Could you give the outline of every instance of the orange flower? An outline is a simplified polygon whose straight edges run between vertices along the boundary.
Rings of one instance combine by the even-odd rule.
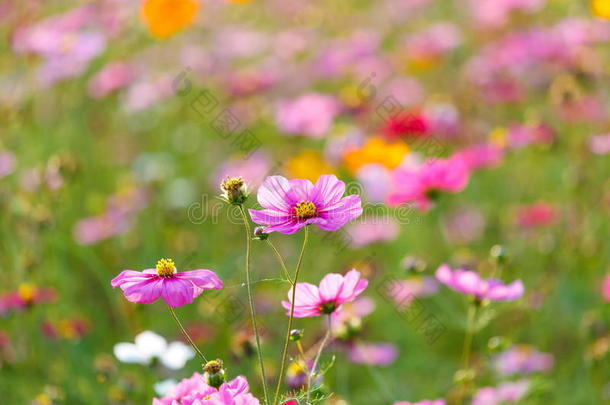
[[[334,170],[322,157],[320,153],[314,150],[305,150],[293,157],[286,163],[285,170],[288,176],[292,178],[301,178],[310,180],[314,183],[321,175],[328,174],[333,174]]]
[[[144,0],[141,9],[141,13],[152,35],[158,39],[164,39],[168,38],[192,24],[196,16],[200,4],[194,0]]]
[[[353,173],[357,172],[364,165],[376,163],[384,166],[390,169],[396,168],[403,160],[410,150],[407,144],[403,142],[388,142],[380,138],[371,138],[363,147],[351,150],[344,154],[343,158],[346,168]]]

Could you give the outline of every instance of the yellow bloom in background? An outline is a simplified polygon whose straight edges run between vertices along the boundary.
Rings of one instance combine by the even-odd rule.
[[[610,19],[610,0],[592,0],[591,3],[591,9],[594,16],[601,17],[601,18]]]
[[[198,2],[194,0],[144,0],[142,4],[141,13],[148,27],[151,34],[158,39],[166,39],[177,33],[193,23],[195,19],[199,6]]]
[[[334,173],[334,168],[325,161],[320,153],[314,150],[304,150],[289,160],[285,165],[286,174],[291,178],[301,178],[310,180],[314,183],[321,175]]]
[[[355,174],[363,165],[376,163],[384,166],[389,169],[394,169],[402,162],[404,157],[411,151],[406,143],[398,141],[394,142],[389,142],[379,138],[372,138],[362,147],[357,149],[353,149],[344,154],[343,158],[346,168]]]
[[[497,127],[492,130],[489,134],[489,139],[492,144],[497,146],[500,147],[506,147],[508,142],[508,132],[506,128],[501,127]]]

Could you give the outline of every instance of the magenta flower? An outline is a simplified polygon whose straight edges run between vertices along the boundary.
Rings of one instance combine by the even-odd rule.
[[[469,177],[469,171],[467,167],[464,163],[463,159],[452,158],[450,159],[431,159],[419,167],[399,168],[394,171],[392,178],[392,191],[388,197],[388,204],[393,205],[399,205],[406,202],[414,202],[419,210],[424,212],[429,209],[433,201],[437,197],[440,192],[447,192],[456,193],[463,190],[468,183]]]
[[[504,284],[501,280],[495,279],[482,279],[476,272],[468,270],[460,269],[452,270],[448,265],[444,264],[439,267],[435,273],[437,280],[454,290],[462,293],[474,296],[476,299],[481,300],[487,299],[495,301],[512,301],[521,297],[524,292],[524,287],[521,280],[517,280],[510,284]]]
[[[308,283],[297,283],[296,290],[294,312],[294,317],[300,318],[317,316],[324,314],[331,314],[340,309],[340,306],[344,303],[352,301],[368,287],[368,281],[365,279],[361,279],[361,274],[357,270],[352,269],[344,276],[340,274],[332,273],[326,275],[321,281],[319,287]],[[282,306],[288,310],[288,315],[290,315],[292,292],[292,288],[288,293],[288,297],[290,301],[282,301]]]
[[[288,180],[281,176],[272,176],[267,178],[260,187],[257,194],[258,202],[264,208],[260,210],[249,210],[252,219],[255,223],[265,226],[264,233],[277,232],[288,234],[292,234],[309,224],[315,224],[320,228],[327,231],[335,231],[362,214],[361,201],[359,195],[352,195],[342,198],[345,191],[345,183],[339,180],[333,175],[321,175],[314,186],[309,180],[298,179]]]
[[[217,389],[206,384],[203,375],[196,372],[189,378],[184,379],[174,387],[174,389],[166,396],[162,398],[153,398],[153,405],[170,405],[174,404],[189,405],[259,405],[260,403],[253,395],[249,393],[249,386],[247,381],[243,376],[239,376],[229,382],[224,383]]]
[[[212,270],[201,269],[183,272],[177,272],[173,261],[169,259],[162,259],[157,262],[156,269],[146,269],[141,272],[130,270],[123,271],[111,281],[112,288],[120,287],[128,301],[147,304],[156,300],[161,297],[170,307],[175,308],[190,303],[206,289],[220,289],[224,286],[222,282]]]

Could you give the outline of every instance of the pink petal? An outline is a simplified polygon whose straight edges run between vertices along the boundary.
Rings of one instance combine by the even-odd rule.
[[[321,280],[319,290],[320,297],[322,302],[326,302],[335,301],[341,294],[343,287],[344,282],[344,278],[341,274],[332,273],[328,274]]]
[[[175,278],[187,280],[193,283],[195,287],[202,290],[213,289],[222,289],[223,283],[213,271],[205,269],[197,269],[199,270],[194,270],[177,273],[175,274]]]
[[[341,181],[334,175],[322,175],[317,181],[313,189],[311,196],[312,200],[315,204],[319,204],[325,206],[333,205],[339,201],[345,192],[345,183]]]
[[[288,200],[287,194],[289,193],[291,187],[289,181],[285,178],[281,176],[269,176],[265,180],[259,188],[257,195],[258,201],[261,206],[268,209],[285,212],[289,211],[290,207],[287,202]]]
[[[154,301],[160,297],[163,289],[163,279],[158,277],[153,277],[143,281],[126,283],[120,286],[121,287],[127,300],[131,302],[147,304]]]
[[[249,209],[249,211],[252,221],[260,225],[277,225],[285,223],[292,220],[291,216],[284,212],[271,209],[267,209],[259,210]]]
[[[362,214],[361,200],[358,195],[351,195],[342,199],[335,204],[324,208],[318,213],[320,217],[326,220],[326,224],[317,224],[321,229],[329,231],[334,231],[340,228],[350,221],[358,217]]]
[[[174,308],[182,306],[192,302],[195,294],[194,286],[191,282],[174,277],[163,280],[163,287],[161,291],[161,295],[163,299],[170,307]]]
[[[297,203],[301,201],[311,201],[311,196],[314,185],[309,180],[299,179],[294,179],[289,181],[290,185],[290,191],[287,195],[288,201],[293,204]]]
[[[141,272],[130,270],[125,270],[121,272],[121,273],[111,280],[111,284],[113,288],[118,287],[126,283],[134,283],[143,281],[148,280],[152,276]]]

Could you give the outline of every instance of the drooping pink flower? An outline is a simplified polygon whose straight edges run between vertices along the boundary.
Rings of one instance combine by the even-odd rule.
[[[125,296],[128,301],[147,304],[161,298],[172,308],[179,307],[190,303],[205,290],[212,289],[222,289],[223,283],[212,270],[202,269],[181,272],[177,272],[173,261],[168,259],[160,259],[157,264],[155,269],[146,269],[141,272],[130,270],[125,270],[112,280],[111,284],[114,288],[119,287],[123,290]]]
[[[394,344],[386,343],[356,342],[349,346],[348,351],[348,356],[351,362],[358,364],[367,364],[375,366],[386,366],[392,364],[398,356],[398,350]]]
[[[392,405],[445,405],[446,403],[447,402],[443,399],[438,399],[434,400],[424,400],[416,402],[408,402],[402,401],[396,402]]]
[[[339,180],[333,175],[321,175],[314,186],[309,180],[298,179],[288,180],[281,176],[272,176],[267,178],[260,187],[257,194],[258,202],[264,208],[260,210],[249,209],[252,220],[256,223],[265,226],[264,232],[269,233],[274,231],[286,234],[293,234],[308,224],[316,224],[319,228],[329,231],[335,231],[362,214],[361,201],[359,195],[350,195],[346,197],[342,197],[345,191],[345,183]]]
[[[259,405],[260,403],[253,395],[249,393],[249,386],[247,381],[243,376],[239,376],[229,382],[224,383],[217,389],[207,384],[202,374],[195,372],[190,378],[184,379],[174,387],[169,394],[162,398],[153,398],[153,405],[172,405],[176,404],[187,405]]]
[[[602,285],[602,295],[605,302],[610,302],[610,275],[607,275],[604,279]]]
[[[448,287],[454,290],[474,297],[479,300],[508,301],[512,301],[520,298],[524,292],[524,286],[520,279],[509,284],[505,284],[500,280],[492,278],[490,279],[483,279],[475,271],[460,269],[452,270],[448,265],[444,264],[437,269],[435,274],[437,279]]]
[[[288,134],[301,135],[309,136],[315,138],[321,138],[328,132],[333,122],[334,117],[339,113],[339,105],[335,98],[324,94],[310,93],[301,96],[294,100],[284,100],[279,103],[276,110],[276,118],[277,124],[280,130]]]
[[[416,168],[408,167],[400,167],[395,170],[392,177],[392,190],[388,197],[388,204],[393,205],[399,205],[406,202],[414,202],[417,206],[419,210],[424,212],[428,210],[439,192],[447,192],[456,193],[463,190],[467,185],[469,178],[469,170],[462,159],[449,158],[451,159],[431,159]]]
[[[517,374],[523,374],[527,375],[537,372],[544,372],[550,370],[553,366],[554,362],[554,358],[552,354],[544,353],[538,351],[530,345],[516,345],[504,351],[496,356],[493,360],[494,367],[497,373],[502,376],[507,376]]]
[[[353,269],[344,275],[333,273],[327,274],[321,281],[319,287],[308,283],[297,283],[296,288],[294,315],[296,318],[312,317],[324,314],[331,314],[339,310],[342,304],[352,301],[365,290],[369,282],[365,279],[361,279],[361,274],[357,270]],[[282,306],[288,310],[288,315],[290,314],[292,295],[292,289],[289,290],[288,297],[289,301],[282,301]]]

